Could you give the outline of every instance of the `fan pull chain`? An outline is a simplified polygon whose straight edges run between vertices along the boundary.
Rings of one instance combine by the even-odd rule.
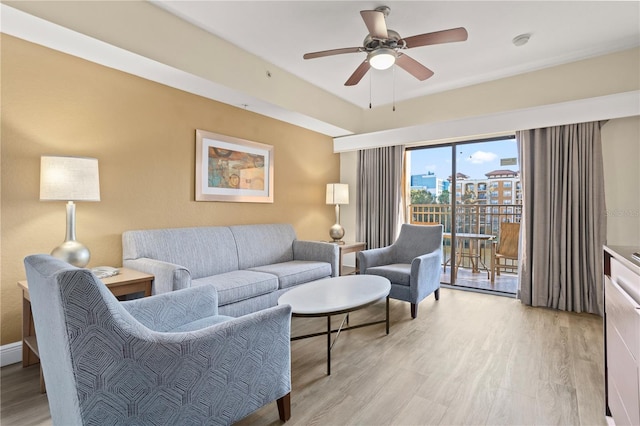
[[[393,106],[392,111],[394,112],[396,111],[395,102],[395,84],[396,80],[395,76],[396,72],[396,66],[394,63],[392,72],[393,74],[393,78],[392,87],[393,85],[392,92],[392,100]]]
[[[372,103],[371,101],[372,95],[372,72],[370,72],[369,75],[369,109],[373,108],[372,107]]]

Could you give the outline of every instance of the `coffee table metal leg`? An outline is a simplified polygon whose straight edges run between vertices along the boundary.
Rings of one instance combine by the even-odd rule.
[[[327,317],[327,375],[331,375],[331,317],[329,314]]]
[[[389,313],[389,296],[387,296],[386,301],[386,333],[388,336],[390,328]]]
[[[341,332],[354,329],[378,324],[385,323],[386,327],[386,334],[388,335],[390,331],[390,319],[389,312],[390,306],[389,297],[387,296],[385,301],[386,305],[385,310],[385,319],[357,325],[344,327],[348,322],[349,312],[345,315],[339,327],[335,330],[332,329],[331,315],[321,315],[327,317],[327,328],[326,332],[320,332],[304,335],[291,337],[291,341],[320,336],[326,333],[327,339],[327,375],[331,375],[331,351],[333,346],[336,342]],[[332,342],[331,333],[336,333],[335,339]],[[303,315],[296,315],[294,312],[293,316],[305,316]]]

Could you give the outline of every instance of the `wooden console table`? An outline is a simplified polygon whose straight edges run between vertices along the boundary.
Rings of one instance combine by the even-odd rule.
[[[141,292],[146,297],[151,295],[152,287],[154,276],[134,270],[126,268],[119,268],[119,274],[102,280],[109,290],[117,297]],[[26,280],[17,283],[22,290],[23,296],[23,310],[22,314],[23,318],[22,339],[22,364],[23,368],[40,362],[38,347],[32,313],[28,285]],[[41,366],[40,369],[40,389],[43,394],[46,390]]]

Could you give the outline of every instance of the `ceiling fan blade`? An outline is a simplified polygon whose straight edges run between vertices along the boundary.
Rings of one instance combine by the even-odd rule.
[[[461,27],[451,29],[428,33],[413,36],[402,39],[406,44],[406,48],[411,48],[423,46],[454,42],[464,41],[468,39],[468,34],[465,28]]]
[[[370,68],[369,62],[365,59],[358,67],[345,83],[344,86],[352,86],[358,84]]]
[[[379,39],[388,39],[388,34],[387,27],[384,15],[382,12],[374,10],[365,10],[360,12],[363,19],[371,37]]]
[[[303,59],[311,59],[315,58],[328,56],[349,53],[356,53],[360,52],[361,48],[359,47],[352,47],[348,48],[344,48],[334,49],[303,54]]]
[[[419,80],[423,81],[431,77],[435,73],[414,59],[410,57],[405,54],[400,53],[396,59],[396,64]]]

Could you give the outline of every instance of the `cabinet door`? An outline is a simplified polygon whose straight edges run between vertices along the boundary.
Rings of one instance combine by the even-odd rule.
[[[605,278],[607,328],[607,362],[608,374],[609,406],[616,425],[640,425],[640,361],[634,354],[637,350],[638,340],[640,340],[640,307],[627,295],[625,291],[608,277]]]

